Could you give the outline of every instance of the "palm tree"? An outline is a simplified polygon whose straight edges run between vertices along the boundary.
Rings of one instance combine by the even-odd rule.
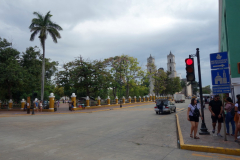
[[[41,99],[43,102],[44,96],[44,87],[45,69],[45,41],[47,38],[47,36],[49,33],[53,40],[53,42],[57,43],[57,38],[61,38],[61,36],[59,32],[57,32],[63,29],[57,24],[51,21],[50,19],[52,16],[49,11],[45,16],[44,16],[37,12],[32,13],[37,16],[37,18],[33,18],[32,21],[31,25],[29,26],[30,32],[33,32],[30,37],[30,41],[33,41],[36,35],[39,33],[38,39],[39,37],[40,41],[43,51],[42,69],[42,73],[41,90]]]

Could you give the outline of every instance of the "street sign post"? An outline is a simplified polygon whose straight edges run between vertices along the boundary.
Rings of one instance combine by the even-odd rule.
[[[211,70],[212,80],[212,85],[230,85],[230,80],[229,69],[219,69],[217,70]]]
[[[229,85],[225,85],[227,86],[213,86],[212,89],[213,94],[227,93],[230,93],[231,91],[231,86]]]
[[[222,52],[218,53],[214,53],[210,54],[210,61],[211,69],[215,69],[226,68],[228,67],[228,53],[226,52]]]

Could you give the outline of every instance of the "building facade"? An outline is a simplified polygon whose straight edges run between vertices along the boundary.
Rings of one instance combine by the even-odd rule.
[[[177,77],[176,66],[175,60],[175,56],[171,53],[171,50],[170,53],[167,57],[167,68],[168,72],[172,73],[170,74],[170,78],[172,78]]]
[[[232,91],[231,96],[232,94],[234,99],[235,97],[234,95],[240,94],[240,44],[239,46],[240,38],[240,23],[239,19],[240,15],[240,9],[239,11],[240,5],[240,1],[224,0],[219,0],[219,52],[222,52],[227,51],[228,53],[229,65],[231,80],[232,87]]]
[[[155,64],[155,60],[151,55],[150,53],[150,56],[147,60],[147,70],[150,74],[151,73],[155,73],[156,68]],[[149,83],[150,81],[149,88],[149,94],[152,94],[153,96],[154,92],[154,79],[151,74],[149,76]]]

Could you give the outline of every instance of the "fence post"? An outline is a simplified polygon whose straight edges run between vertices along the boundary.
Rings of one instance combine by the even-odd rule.
[[[141,96],[139,96],[139,102],[141,102]]]
[[[7,109],[11,110],[12,108],[13,102],[11,98],[9,101],[9,108]]]
[[[129,103],[131,103],[131,96],[129,96]]]
[[[49,110],[50,112],[54,112],[54,99],[55,97],[53,93],[50,93],[49,100]],[[33,107],[33,109],[34,109],[34,108]]]
[[[155,103],[155,94],[153,94],[153,100]]]
[[[86,107],[90,107],[90,106],[89,103],[90,105],[89,100],[89,96],[87,96],[86,101]]]
[[[136,103],[136,96],[134,96],[134,103]]]
[[[149,102],[149,96],[147,96],[147,102]]]
[[[110,97],[108,96],[107,100],[107,104],[110,105]]]
[[[124,105],[125,103],[125,99],[124,95],[122,99],[123,103]]]
[[[98,106],[101,106],[101,99],[99,95],[98,98]]]
[[[143,96],[143,102],[145,102],[145,96]]]
[[[151,102],[152,100],[152,94],[150,94],[149,99]]]
[[[117,105],[118,103],[118,97],[116,95],[115,101]]]
[[[24,106],[26,102],[23,98],[21,102],[21,110],[24,110]]]

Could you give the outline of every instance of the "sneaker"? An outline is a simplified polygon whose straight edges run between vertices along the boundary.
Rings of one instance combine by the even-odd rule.
[[[219,137],[224,137],[219,133],[217,133],[218,138]]]
[[[238,136],[237,139],[240,139],[240,136]]]
[[[212,133],[215,133],[215,130],[212,130]]]

